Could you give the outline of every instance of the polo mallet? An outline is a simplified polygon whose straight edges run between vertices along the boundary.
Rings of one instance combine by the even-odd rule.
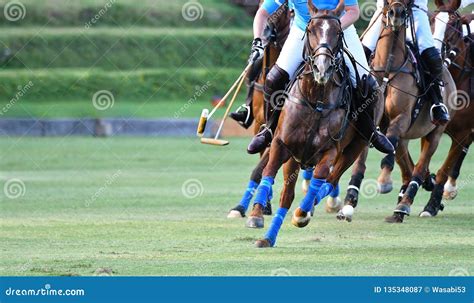
[[[224,122],[228,115],[244,81],[246,75],[252,64],[249,63],[244,70],[233,84],[229,90],[225,95],[213,109],[210,113],[207,109],[203,109],[198,126],[197,131],[197,136],[202,137],[206,126],[207,122],[212,116],[220,106],[229,96],[234,89],[235,89],[233,96],[226,110],[223,118],[221,122],[214,138],[201,138],[201,143],[222,146],[229,144],[229,142],[225,140],[219,140],[218,138],[222,129]]]

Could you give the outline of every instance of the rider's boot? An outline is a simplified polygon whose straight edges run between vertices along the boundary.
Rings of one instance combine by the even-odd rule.
[[[278,104],[285,101],[283,96],[286,85],[289,83],[289,76],[287,72],[275,64],[271,69],[267,76],[264,87],[264,95],[266,111],[266,125],[262,125],[261,129],[252,139],[247,148],[248,153],[253,154],[263,151],[271,142],[275,130],[278,123],[278,121],[283,104]]]
[[[360,114],[358,126],[363,136],[368,140],[369,144],[382,153],[393,154],[395,150],[394,147],[388,138],[381,132],[377,128],[374,121],[374,105],[380,97],[376,95],[380,93],[378,89],[378,85],[375,79],[371,76],[364,75],[361,80],[361,86],[357,94],[359,100],[358,104],[362,109],[365,108],[364,112]],[[362,106],[365,102],[366,106]]]
[[[430,74],[429,77],[432,86],[430,90],[430,96],[433,104],[432,104],[430,112],[431,118],[432,123],[436,125],[445,125],[450,119],[449,113],[446,107],[443,102],[441,91],[443,66],[441,56],[437,48],[433,47],[426,49],[422,52],[421,56]]]
[[[240,125],[246,129],[250,127],[254,119],[252,108],[253,95],[255,82],[258,78],[259,75],[262,68],[262,60],[260,59],[255,62],[247,75],[246,83],[247,87],[247,95],[245,104],[243,104],[234,112],[229,115],[233,120],[237,121]]]

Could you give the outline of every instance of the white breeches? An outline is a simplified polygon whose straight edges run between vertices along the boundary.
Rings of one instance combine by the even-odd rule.
[[[295,25],[293,25],[290,30],[289,36],[285,42],[280,54],[276,62],[277,65],[289,74],[290,79],[294,78],[297,69],[303,60],[304,36],[306,33]],[[344,37],[347,44],[346,46],[349,50],[357,62],[358,62],[357,67],[360,77],[363,75],[368,74],[369,68],[362,45],[354,25],[353,25],[344,30]],[[355,70],[346,54],[344,53],[345,61],[350,71],[353,85],[357,85],[356,80]]]
[[[413,7],[413,12],[415,31],[418,44],[421,53],[428,48],[435,46],[435,44],[432,33],[428,16],[425,10],[427,1],[415,1],[416,5],[420,6],[420,8]],[[382,29],[382,16],[380,13],[383,8],[383,1],[377,0],[377,9],[370,22],[372,25],[364,36],[362,43],[371,50],[374,51]],[[407,29],[406,36],[408,41],[412,41],[411,29],[409,26]]]

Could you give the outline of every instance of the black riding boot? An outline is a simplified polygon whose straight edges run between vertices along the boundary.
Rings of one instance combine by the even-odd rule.
[[[287,72],[276,65],[274,65],[268,73],[264,88],[264,95],[266,111],[266,118],[267,124],[262,126],[262,130],[254,136],[247,149],[248,153],[253,154],[261,152],[270,144],[273,137],[273,134],[277,126],[279,117],[283,104],[279,103],[284,101],[284,96],[283,98],[285,88],[289,81],[289,76]]]
[[[441,91],[443,66],[441,56],[437,48],[432,47],[423,51],[421,55],[426,67],[430,74],[429,77],[429,82],[433,84],[429,92],[432,101],[431,112],[431,119],[433,124],[438,125],[445,125],[450,119],[448,111],[446,107],[443,102]]]
[[[363,135],[374,148],[383,153],[389,154],[393,154],[395,150],[393,145],[385,135],[377,129],[374,120],[374,106],[377,101],[378,96],[377,83],[373,77],[364,75],[361,80],[361,86],[357,94],[356,94],[359,100],[358,108],[362,108],[363,112],[359,114],[358,122],[358,126]]]
[[[234,112],[229,115],[233,120],[237,121],[240,125],[246,129],[250,127],[253,122],[254,118],[252,108],[253,95],[255,82],[258,78],[262,69],[262,60],[260,59],[254,63],[247,76],[246,82],[247,88],[247,95],[245,104],[243,104]]]

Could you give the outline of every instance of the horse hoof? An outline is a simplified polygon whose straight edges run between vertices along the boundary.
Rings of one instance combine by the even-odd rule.
[[[394,215],[385,218],[385,222],[390,223],[402,223],[403,221],[403,217],[404,217],[402,213],[400,213],[396,212],[392,214]]]
[[[339,197],[333,198],[334,197],[329,197],[326,202],[325,207],[325,211],[328,213],[336,213],[340,210],[341,210],[343,204],[341,199]]]
[[[246,227],[251,228],[263,228],[264,226],[264,218],[262,217],[255,217],[251,216],[253,217],[249,217],[246,223]]]
[[[305,193],[305,196],[307,192],[310,184],[310,180],[307,180],[303,179],[301,185],[301,187],[304,195]]]
[[[241,218],[245,217],[245,208],[242,206],[241,205],[237,205],[237,206],[230,210],[227,216],[227,218]]]
[[[265,206],[263,210],[263,215],[270,215],[268,216],[272,215],[272,206],[270,202],[271,201],[268,201]]]
[[[419,217],[433,217],[433,215],[428,211],[422,211],[419,215]]]
[[[393,189],[393,183],[391,182],[389,183],[384,183],[386,184],[378,183],[377,184],[377,189],[378,193],[382,194],[386,194],[391,192]]]
[[[294,226],[301,228],[306,226],[310,222],[311,216],[310,212],[304,213],[306,212],[302,211],[299,207],[293,212],[292,220],[291,221]],[[297,213],[300,214],[304,215],[302,216],[298,216]]]
[[[443,198],[446,200],[451,200],[455,199],[458,193],[458,191],[457,186],[454,186],[448,182],[444,185]]]
[[[269,240],[267,239],[260,239],[255,242],[255,246],[258,248],[267,248],[272,247],[272,246]]]

